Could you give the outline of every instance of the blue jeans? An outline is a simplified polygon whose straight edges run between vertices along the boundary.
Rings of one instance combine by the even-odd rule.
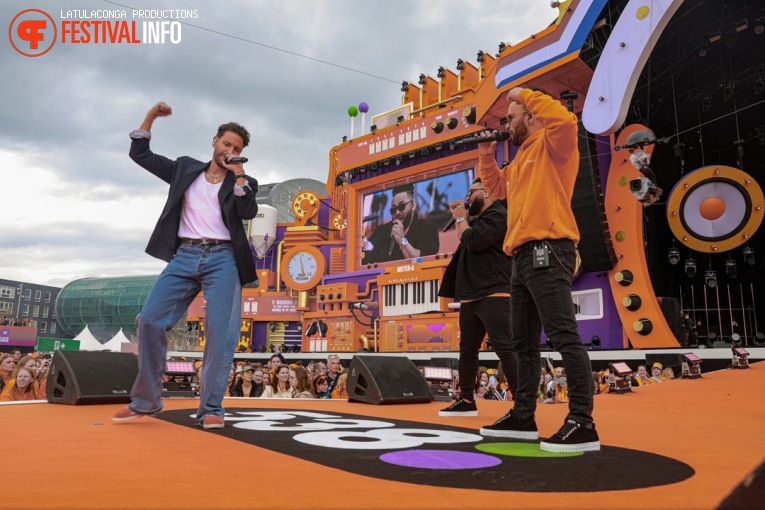
[[[239,338],[241,315],[241,287],[233,249],[230,244],[218,245],[193,245],[181,244],[172,260],[163,271],[152,288],[136,321],[139,341],[139,372],[131,391],[132,403],[128,406],[137,413],[152,414],[161,410],[162,377],[165,371],[167,344],[166,332],[175,326],[201,289],[206,300],[205,313],[205,343],[199,408],[196,415],[197,421],[208,415],[224,416],[225,412],[222,405],[233,360],[234,351]]]
[[[507,297],[488,297],[479,300],[461,303],[459,319],[460,331],[460,353],[459,362],[460,396],[464,399],[473,401],[476,388],[476,378],[479,366],[479,351],[485,335],[488,333],[491,344],[501,363],[510,391],[514,394],[516,390],[517,378],[517,359],[513,349],[511,329],[511,299]]]
[[[593,397],[592,371],[590,360],[578,331],[571,291],[576,255],[574,243],[569,240],[545,240],[552,250],[549,255],[549,266],[545,268],[533,268],[533,251],[527,243],[513,254],[513,274],[511,284],[514,349],[518,358],[518,385],[512,414],[521,421],[534,416],[541,372],[540,339],[542,327],[556,351],[561,353],[569,390],[569,413],[567,417],[585,425],[592,423]]]

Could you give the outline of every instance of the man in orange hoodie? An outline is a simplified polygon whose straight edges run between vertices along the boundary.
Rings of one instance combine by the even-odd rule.
[[[591,363],[578,331],[571,292],[579,232],[570,204],[579,167],[577,117],[556,100],[543,92],[517,87],[508,92],[507,128],[514,144],[520,148],[510,164],[499,170],[495,159],[496,142],[479,144],[479,173],[487,192],[498,199],[508,198],[507,233],[502,247],[513,259],[513,274],[511,283],[513,344],[518,358],[518,385],[513,409],[495,423],[481,429],[481,434],[496,437],[529,437],[530,433],[538,436],[534,415],[540,371],[540,337],[542,327],[556,350],[561,353],[569,389],[569,412],[559,432],[540,443],[542,451],[557,452],[597,451],[601,447],[592,417],[593,391]]]

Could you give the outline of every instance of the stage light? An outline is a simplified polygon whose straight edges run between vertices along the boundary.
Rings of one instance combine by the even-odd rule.
[[[702,361],[699,357],[691,353],[681,354],[681,378],[688,378],[695,379],[701,377],[701,370],[700,365]]]
[[[372,124],[370,127],[370,133],[373,134],[376,132],[377,128],[376,124]]]
[[[497,56],[499,56],[506,48],[507,47],[505,43],[504,42],[500,42],[498,46],[498,52]]]
[[[397,124],[403,123],[405,119],[404,115],[399,115],[397,118]]]
[[[417,154],[413,151],[412,151],[408,153],[408,157],[409,159],[413,159],[416,155]]]
[[[407,92],[409,88],[409,83],[406,81],[402,81],[401,89],[401,92]]]
[[[609,393],[615,393],[619,394],[631,392],[631,375],[634,373],[627,363],[623,362],[608,363],[610,370],[607,379],[609,387]]]
[[[709,35],[709,41],[710,43],[714,43],[721,40],[722,38],[722,36],[720,32],[719,31]]]
[[[732,368],[739,369],[749,369],[749,360],[748,362],[749,353],[743,347],[733,345],[732,350]]]
[[[717,280],[716,271],[710,269],[710,270],[705,271],[705,283],[708,287],[713,288],[717,287]]]
[[[423,86],[427,83],[427,79],[426,75],[421,73],[419,76],[418,83],[419,85]]]
[[[601,340],[598,335],[593,335],[591,339],[591,344],[593,349],[600,349],[601,345]]]
[[[485,58],[485,56],[484,52],[479,50],[477,53],[477,62],[481,63],[484,62]]]
[[[274,322],[270,322],[268,328],[271,332],[274,332],[276,329],[276,324]]]
[[[679,263],[680,259],[680,253],[678,249],[673,246],[668,250],[668,258],[671,265],[676,265]]]
[[[459,72],[460,71],[464,70],[464,60],[460,59],[458,59],[456,64],[456,68]]]
[[[355,176],[355,172],[352,170],[351,170],[347,172],[347,179],[349,183]]]
[[[755,21],[754,27],[754,31],[756,35],[761,35],[765,32],[765,20],[764,18],[760,18]]]
[[[383,160],[382,164],[387,167],[388,166],[390,165],[390,159],[388,158],[384,160]],[[373,168],[373,171],[377,169],[375,168]]]
[[[342,138],[342,142],[347,142],[348,140],[348,136],[343,136]]]
[[[735,31],[737,32],[741,32],[745,30],[749,27],[748,22],[745,18],[744,20],[740,21],[735,24]]]
[[[402,160],[401,156],[396,156],[395,159],[395,164],[396,166],[400,166],[402,162]]]
[[[446,75],[445,69],[443,66],[439,66],[438,70],[437,71],[437,76],[439,79],[443,79]]]
[[[441,151],[443,148],[443,144],[439,142],[440,143],[435,144],[434,149],[434,150],[439,151]]]
[[[765,333],[759,331],[755,333],[755,338],[754,342],[756,346],[765,346]]]
[[[429,155],[429,151],[428,148],[423,148],[421,151],[421,156],[423,157],[427,157]]]
[[[737,264],[735,260],[729,257],[725,262],[725,271],[728,277],[732,279],[737,278]]]
[[[745,262],[749,265],[755,265],[754,251],[752,248],[747,245],[744,249],[743,252],[743,257]]]
[[[708,43],[704,42],[700,46],[698,50],[698,55],[703,58],[707,56],[709,50]]]

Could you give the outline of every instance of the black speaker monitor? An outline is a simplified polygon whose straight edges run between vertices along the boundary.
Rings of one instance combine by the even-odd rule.
[[[362,402],[372,404],[389,404],[422,403],[432,402],[434,398],[429,385],[412,361],[405,357],[401,356],[355,355],[351,362],[346,383],[349,401]]]
[[[129,353],[90,351],[55,351],[47,381],[46,396],[48,402],[73,405],[130,403],[130,390],[138,373],[138,359],[135,354]]]

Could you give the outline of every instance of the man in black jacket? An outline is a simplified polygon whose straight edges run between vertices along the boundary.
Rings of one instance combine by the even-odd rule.
[[[479,361],[479,350],[484,337],[488,333],[491,344],[499,359],[507,378],[510,391],[514,393],[516,382],[517,360],[511,345],[510,295],[511,259],[503,251],[503,242],[507,228],[507,210],[501,203],[489,196],[482,184],[480,178],[476,178],[470,187],[465,202],[459,200],[451,202],[449,206],[455,222],[460,243],[444,275],[439,295],[446,297],[453,297],[460,300],[460,353],[459,364],[460,396],[454,404],[439,412],[439,416],[477,416],[477,408],[473,398]],[[468,215],[475,217],[471,225],[467,220]]]
[[[256,279],[254,263],[242,220],[254,218],[258,209],[256,200],[257,180],[246,175],[241,162],[232,162],[249,143],[250,136],[245,128],[233,122],[221,125],[212,140],[213,159],[206,163],[187,157],[172,160],[152,152],[149,143],[153,120],[172,114],[171,107],[159,102],[150,109],[139,129],[131,132],[130,157],[138,164],[170,185],[167,202],[146,248],[148,254],[169,262],[152,288],[136,321],[139,340],[139,372],[131,392],[131,403],[112,417],[114,422],[125,422],[161,412],[161,379],[164,372],[167,347],[166,332],[175,325],[201,290],[205,298],[205,342],[200,401],[195,420],[205,428],[223,428],[225,411],[222,406],[234,353],[239,337],[242,286]]]

